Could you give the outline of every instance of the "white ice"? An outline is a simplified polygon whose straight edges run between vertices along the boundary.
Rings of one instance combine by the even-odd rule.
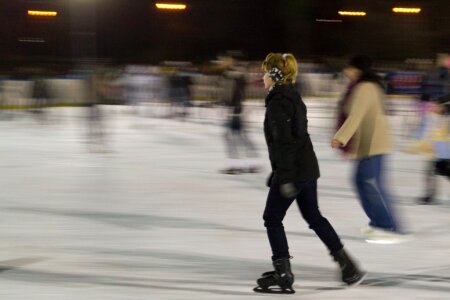
[[[196,111],[193,119],[184,120],[159,118],[165,111],[152,111],[152,107],[141,107],[137,116],[135,110],[118,106],[103,108],[109,112],[105,121],[108,152],[89,151],[86,135],[87,129],[82,108],[56,108],[51,110],[45,121],[39,120],[24,112],[1,112],[0,133],[0,300],[70,300],[181,299],[185,300],[240,299],[279,299],[281,296],[263,296],[253,293],[254,282],[262,272],[271,270],[270,251],[262,220],[267,190],[264,184],[269,167],[261,126],[262,108],[256,105],[250,118],[249,133],[257,145],[265,170],[260,174],[224,175],[217,172],[225,166],[226,157],[220,109]],[[416,205],[416,198],[422,194],[425,159],[397,151],[389,158],[389,185],[405,225],[416,237],[413,241],[395,245],[366,244],[359,230],[368,222],[351,185],[352,164],[329,147],[333,121],[325,108],[315,109],[311,104],[310,129],[322,172],[319,187],[321,212],[329,219],[351,253],[370,274],[364,284],[352,289],[342,287],[337,278],[337,267],[320,241],[306,225],[295,206],[291,207],[285,220],[296,281],[294,285],[297,293],[283,298],[310,299],[450,299],[450,190],[448,182],[440,178],[438,204],[427,206]],[[392,118],[398,150],[404,143],[405,119]]]

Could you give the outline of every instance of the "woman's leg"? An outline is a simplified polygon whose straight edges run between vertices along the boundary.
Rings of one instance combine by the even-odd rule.
[[[327,219],[322,216],[319,210],[317,192],[317,180],[297,184],[300,191],[297,197],[297,203],[301,213],[311,229],[313,230],[326,246],[331,253],[335,253],[343,248],[343,246],[337,234],[332,226]]]
[[[355,180],[361,203],[366,214],[370,220],[370,225],[387,230],[397,230],[397,229],[392,212],[391,201],[387,194],[382,191],[379,184],[382,175],[381,156],[374,156],[363,159],[358,162]]]
[[[360,270],[357,264],[343,248],[343,246],[337,234],[331,224],[321,214],[318,207],[317,192],[317,180],[299,184],[300,193],[297,197],[297,202],[303,217],[308,223],[310,228],[313,229],[328,249],[336,262],[339,264],[341,275],[341,280],[349,285],[355,285],[360,283],[366,277],[366,272]]]
[[[365,178],[369,178],[374,175],[370,174],[371,169],[367,160],[368,159],[358,160],[355,168],[354,181],[355,186],[357,190],[359,196],[360,202],[366,214],[370,221],[368,225],[375,227],[379,227],[376,221],[373,207],[370,200],[367,198],[368,193],[367,191],[368,187],[365,181]]]
[[[226,146],[229,160],[230,159],[238,159],[239,157],[239,153],[237,148],[236,137],[235,133],[232,129],[228,128],[226,128],[225,136]]]
[[[288,209],[294,200],[294,198],[288,199],[282,196],[280,192],[279,185],[273,183],[270,188],[269,192],[263,217],[265,226],[266,228],[273,255],[272,259],[275,260],[281,258],[286,258],[290,256],[288,249],[288,244],[282,221],[284,218]]]
[[[228,167],[220,171],[221,173],[230,174],[238,174],[243,172],[243,168],[241,160],[239,157],[239,150],[236,131],[227,126],[225,134],[225,138],[228,157],[227,162]]]
[[[240,135],[241,140],[242,142],[243,148],[245,148],[246,153],[247,157],[251,158],[255,158],[258,157],[257,149],[256,148],[254,144],[250,139],[247,134],[247,132],[243,129],[242,128]]]
[[[376,177],[376,181],[378,188],[380,192],[380,198],[383,203],[383,208],[384,206],[387,214],[386,219],[391,221],[385,221],[384,224],[391,224],[393,231],[400,231],[400,226],[396,212],[394,207],[392,198],[386,188],[385,181],[386,183],[385,176],[385,161],[386,155],[378,155],[373,157]]]

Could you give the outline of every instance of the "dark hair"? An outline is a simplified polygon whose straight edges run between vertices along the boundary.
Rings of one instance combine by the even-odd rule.
[[[384,90],[384,85],[382,79],[372,68],[372,60],[370,57],[363,55],[359,55],[352,57],[349,62],[349,66],[353,67],[361,71],[362,73],[358,81],[359,82],[373,82],[379,84]]]
[[[367,56],[362,55],[359,55],[352,57],[349,62],[349,65],[358,69],[362,71],[363,72],[368,71],[372,69],[372,60]]]

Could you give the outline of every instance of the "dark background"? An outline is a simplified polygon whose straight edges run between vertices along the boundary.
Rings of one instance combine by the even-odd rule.
[[[158,11],[154,6],[155,1],[141,0],[0,0],[0,54],[3,62],[20,62],[46,59],[65,60],[85,56],[95,56],[121,63],[154,63],[164,60],[189,60],[198,62],[213,58],[219,53],[231,49],[239,49],[246,53],[248,59],[260,59],[269,51],[291,52],[304,58],[339,57],[360,53],[368,54],[378,59],[402,60],[406,58],[433,58],[438,52],[450,52],[450,6],[448,0],[405,1],[379,0],[362,1],[316,0],[193,0],[179,1],[188,4],[187,11]],[[58,10],[57,18],[46,19],[26,16],[26,9]],[[397,15],[390,12],[393,6],[416,6],[424,9],[420,15]],[[369,14],[365,17],[340,17],[336,12],[341,9],[364,10]],[[41,38],[46,41],[42,43],[20,42],[20,38]],[[318,23],[315,19],[342,19],[342,23]]]

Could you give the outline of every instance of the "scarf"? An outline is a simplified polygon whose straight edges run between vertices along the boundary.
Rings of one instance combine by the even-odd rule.
[[[339,102],[338,105],[338,111],[336,127],[336,132],[340,129],[347,119],[348,115],[345,111],[345,107],[348,103],[350,99],[350,97],[354,89],[359,82],[360,81],[355,81],[357,82],[350,83],[347,88],[347,89],[342,98]],[[347,154],[351,152],[352,148],[352,139],[350,139],[350,141],[344,146],[340,148],[339,149],[345,154]]]

